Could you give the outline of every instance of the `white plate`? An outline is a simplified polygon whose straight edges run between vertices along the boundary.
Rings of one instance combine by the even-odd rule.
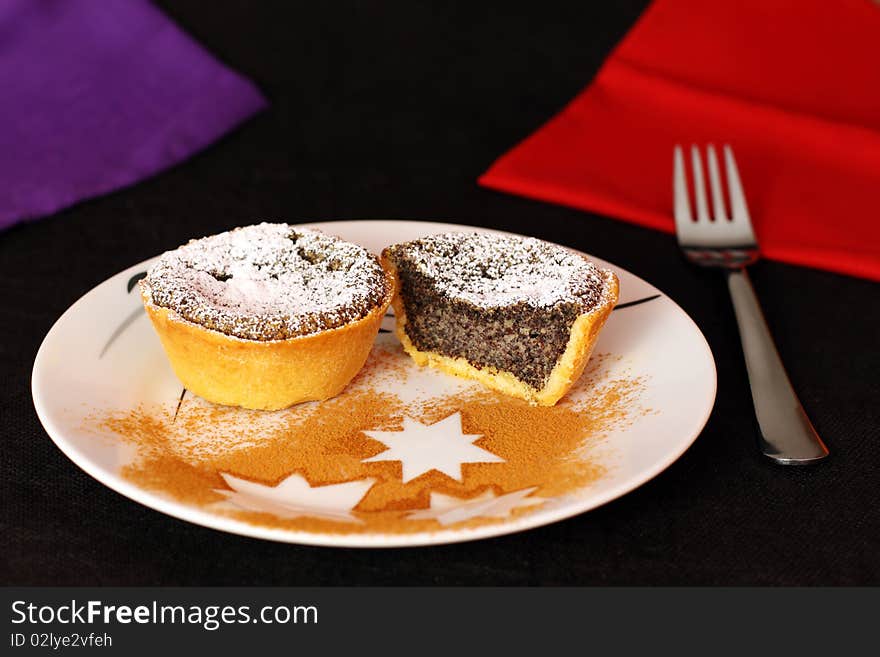
[[[331,406],[312,403],[274,414],[217,407],[216,428],[233,436],[218,450],[217,436],[205,429],[210,405],[187,393],[181,404],[181,388],[142,309],[134,282],[153,260],[139,263],[94,288],[68,309],[47,334],[35,360],[32,383],[35,408],[49,436],[72,461],[97,480],[132,499],[171,516],[232,533],[302,544],[375,547],[408,546],[464,541],[515,532],[564,519],[596,507],[635,489],[668,467],[693,443],[709,417],[716,393],[716,372],[711,352],[701,332],[679,306],[648,283],[614,265],[592,257],[598,265],[613,269],[620,278],[621,299],[599,338],[588,375],[566,403],[551,411],[538,411],[516,401],[486,395],[478,385],[415,366],[400,352],[392,333],[379,333],[376,350],[382,358]],[[368,387],[401,402],[394,417],[362,427],[347,419],[351,454],[336,440],[328,455],[314,456],[297,442],[315,437],[293,432],[289,448],[279,442],[278,426],[296,426],[309,417],[352,412]],[[312,225],[378,252],[388,244],[448,230],[483,230],[448,224],[402,221],[347,221]],[[413,404],[445,399],[446,410],[424,426],[450,415],[423,451],[400,455],[401,441],[375,430],[398,431],[404,417],[416,418]],[[197,477],[183,466],[177,483],[174,467],[158,467],[157,451],[168,450],[177,462],[194,463],[207,478],[204,491],[193,491]],[[162,431],[175,432],[178,443],[146,439],[133,423],[159,417]],[[502,430],[506,409],[531,426]],[[512,430],[535,436],[538,451],[528,452],[529,439],[511,442]],[[585,431],[576,448],[553,454],[576,431]],[[262,482],[249,461],[251,457],[273,475]],[[377,456],[394,442],[398,448],[366,463],[363,455]],[[480,414],[489,406],[502,411],[488,420]],[[418,438],[411,423],[404,451]],[[275,444],[281,457],[260,447]],[[380,489],[390,492],[387,501],[378,501]],[[338,478],[326,477],[338,465]],[[579,472],[570,482],[563,473]],[[282,470],[288,458],[293,471]]]

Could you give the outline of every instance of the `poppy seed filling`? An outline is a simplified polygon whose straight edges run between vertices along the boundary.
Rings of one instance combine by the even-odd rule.
[[[558,246],[530,238],[490,234],[448,233],[390,247],[385,253],[397,267],[406,319],[404,331],[417,349],[465,359],[477,368],[492,367],[509,373],[535,389],[542,389],[567,346],[574,321],[600,303],[607,289],[601,271],[583,257]]]
[[[387,277],[376,257],[361,247],[314,230],[295,228],[286,224],[262,223],[195,240],[173,251],[167,252],[151,267],[141,286],[150,303],[173,311],[185,320],[237,338],[264,341],[293,338],[339,327],[364,317],[385,300],[390,292]]]

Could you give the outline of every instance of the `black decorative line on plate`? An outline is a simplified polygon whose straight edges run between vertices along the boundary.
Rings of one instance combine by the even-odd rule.
[[[106,341],[99,354],[99,359],[103,357],[112,345],[131,324],[143,314],[143,308],[139,307],[134,310],[119,324]],[[146,276],[146,272],[139,272],[131,277],[128,281],[126,287],[129,295],[139,281]]]
[[[658,294],[651,296],[618,305],[612,310],[618,310],[642,304],[656,299],[661,297],[662,295]]]
[[[187,391],[187,390],[184,386],[180,395],[174,415],[172,419],[172,423],[176,421],[176,418],[178,414],[182,404],[182,402]]]
[[[657,294],[651,296],[617,305],[613,310],[617,310],[638,305],[648,302],[661,297],[663,295]],[[390,313],[386,313],[385,316],[387,318],[391,318],[395,316]]]
[[[390,312],[386,312],[384,316],[384,318],[394,318],[395,316],[394,314]],[[380,328],[378,332],[381,333],[391,333],[392,331],[387,329],[381,328]]]
[[[147,272],[143,271],[145,272],[140,272],[132,276],[129,280],[127,284],[127,292],[130,293],[140,280],[146,277]]]
[[[636,300],[617,305],[613,310],[618,310],[634,306],[640,305],[647,302],[654,300],[661,297],[663,295],[657,294],[651,296]],[[391,333],[390,330],[380,328],[379,333]],[[385,317],[394,317],[390,314],[386,314]]]
[[[103,347],[100,353],[99,358],[103,357],[110,347],[128,326],[142,314],[142,310],[138,308],[129,315],[114,331]],[[647,297],[618,305],[613,310],[618,310],[638,305],[660,298],[660,294]],[[141,279],[146,276],[146,272],[139,272],[131,277],[127,284],[127,292],[130,293]],[[392,333],[389,329],[380,328],[378,333]],[[385,318],[393,318],[394,314],[386,313]],[[186,390],[185,388],[181,395],[181,402]]]
[[[131,312],[119,325],[113,332],[107,340],[100,352],[99,359],[103,357],[112,345],[129,326],[142,315],[144,315],[144,311],[142,307],[138,307]]]

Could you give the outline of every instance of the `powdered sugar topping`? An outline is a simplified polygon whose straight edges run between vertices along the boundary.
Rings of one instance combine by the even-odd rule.
[[[363,248],[314,230],[296,228],[283,223],[261,223],[193,241],[175,250],[165,253],[150,270],[143,284],[150,302],[170,309],[189,321],[242,339],[265,340],[285,339],[337,327],[365,316],[385,299],[390,291],[386,276],[376,258]]]
[[[435,235],[392,247],[392,256],[405,258],[429,278],[439,292],[483,308],[508,306],[522,303],[536,307],[548,307],[564,301],[576,301],[586,309],[595,306],[607,291],[602,271],[585,258],[562,247],[533,238],[489,233],[456,233]]]

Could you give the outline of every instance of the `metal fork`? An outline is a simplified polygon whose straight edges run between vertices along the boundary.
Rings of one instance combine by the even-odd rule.
[[[810,464],[825,458],[829,452],[812,425],[792,387],[747,274],[746,267],[758,259],[759,253],[738,171],[731,148],[724,145],[727,184],[731,213],[727,214],[718,163],[714,146],[707,147],[708,170],[713,210],[711,216],[708,207],[700,150],[695,146],[691,147],[692,173],[696,211],[696,221],[691,213],[682,148],[677,145],[674,150],[674,203],[676,232],[679,244],[688,260],[698,265],[719,267],[725,270],[744,352],[755,410],[761,434],[761,448],[764,454],[780,464]]]

